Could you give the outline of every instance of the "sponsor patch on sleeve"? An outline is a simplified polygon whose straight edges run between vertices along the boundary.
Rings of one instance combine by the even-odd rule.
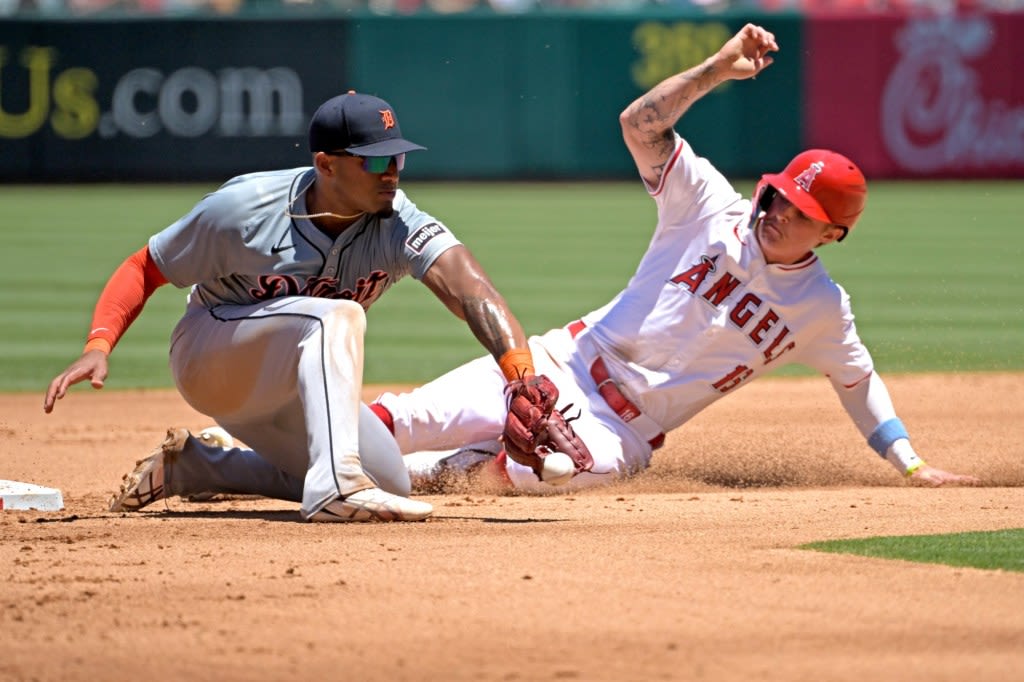
[[[413,251],[417,253],[421,253],[425,247],[434,237],[447,231],[445,227],[436,222],[432,222],[422,226],[413,232],[406,240],[406,245]]]

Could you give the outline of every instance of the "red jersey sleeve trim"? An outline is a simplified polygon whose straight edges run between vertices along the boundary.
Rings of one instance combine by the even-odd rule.
[[[656,188],[650,193],[652,197],[659,195],[663,190],[665,181],[675,164],[683,148],[684,144],[686,144],[685,140],[681,140],[665,165],[665,167],[658,184]]]
[[[126,330],[139,315],[148,299],[156,289],[169,282],[152,258],[147,245],[127,258],[112,275],[105,286],[95,306],[91,329],[87,338],[86,349],[103,349],[103,344],[97,341],[105,341],[112,350]]]

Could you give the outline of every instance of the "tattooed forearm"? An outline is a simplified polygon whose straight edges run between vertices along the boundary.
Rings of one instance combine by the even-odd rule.
[[[663,80],[642,96],[632,102],[620,115],[624,137],[642,176],[650,183],[659,183],[676,146],[675,124],[697,100],[729,77],[727,66],[721,63],[720,55],[716,54],[697,66]]]
[[[679,138],[674,127],[681,117],[700,99],[724,82],[751,78],[773,62],[773,58],[766,53],[777,51],[778,47],[772,34],[752,24],[747,25],[701,63],[683,72],[666,78],[628,105],[619,115],[624,141],[641,175],[651,189],[659,184],[670,163]]]
[[[632,104],[629,113],[630,125],[638,132],[638,138],[646,146],[658,152],[665,144],[670,152],[673,145],[672,136],[666,134],[689,108],[694,102],[717,85],[716,70],[712,64],[704,64],[665,80]]]
[[[504,352],[524,345],[525,339],[519,326],[515,324],[508,309],[499,303],[500,299],[483,296],[478,297],[474,296],[463,301],[463,309],[467,323],[478,340],[496,357],[500,357]]]

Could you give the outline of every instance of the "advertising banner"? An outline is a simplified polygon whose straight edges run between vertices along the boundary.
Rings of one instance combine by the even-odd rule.
[[[306,126],[314,107],[345,86],[345,23],[262,21],[121,20],[115,21],[59,22],[8,21],[0,23],[0,177],[7,180],[200,180],[229,177],[237,172],[307,164]]]
[[[1024,177],[1024,72],[1020,67],[1019,47],[1024,41],[1024,13],[929,17],[853,17],[812,19],[806,27],[806,110],[808,146],[835,148],[856,160],[869,177],[918,178],[991,178]]]
[[[351,69],[361,82],[384,83],[407,96],[403,124],[430,148],[429,158],[415,162],[429,165],[430,176],[462,179],[637,178],[636,169],[623,143],[618,116],[628,104],[662,80],[700,63],[746,23],[748,17],[686,16],[674,12],[623,13],[582,12],[552,16],[530,15],[515,18],[431,17],[402,22],[389,18],[363,18],[352,27]],[[802,132],[801,79],[801,17],[773,17],[772,28],[788,53],[757,81],[725,84],[701,100],[679,123],[678,131],[727,175],[752,178],[770,168],[781,167],[798,151]],[[404,50],[381,51],[378,46],[390,42],[404,46]]]
[[[556,15],[319,18],[54,20],[0,22],[0,179],[7,181],[222,181],[237,173],[307,164],[306,124],[318,103],[350,88],[381,96],[394,105],[406,136],[430,148],[406,168],[409,179],[571,179],[636,178],[636,170],[622,140],[617,116],[628,103],[662,79],[700,62],[746,22],[744,17],[681,16],[677,13],[577,13]],[[775,19],[773,28],[790,53],[759,81],[717,88],[680,122],[680,132],[727,174],[749,177],[784,164],[797,149],[802,131],[800,97],[800,18]],[[783,101],[787,106],[762,106],[758,102]]]

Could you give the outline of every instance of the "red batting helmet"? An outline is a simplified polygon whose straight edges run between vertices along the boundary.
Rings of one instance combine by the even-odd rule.
[[[809,217],[846,228],[847,232],[852,229],[865,207],[867,190],[864,176],[856,164],[844,156],[829,150],[813,149],[802,152],[792,159],[781,173],[763,175],[755,193],[759,207],[766,211],[776,191]],[[769,186],[774,192],[765,191]]]

